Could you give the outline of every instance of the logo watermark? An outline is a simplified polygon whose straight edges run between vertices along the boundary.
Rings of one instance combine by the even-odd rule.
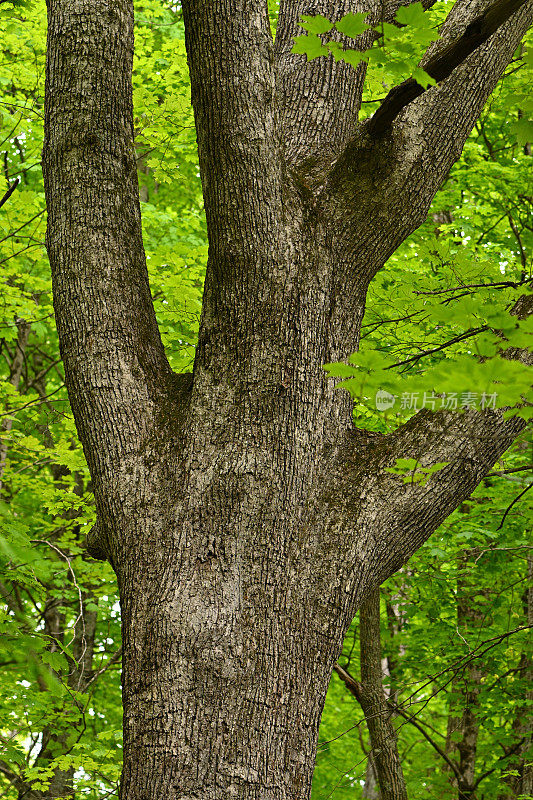
[[[393,407],[396,401],[396,396],[384,390],[380,390],[376,393],[375,400],[376,408],[380,411],[385,411]]]

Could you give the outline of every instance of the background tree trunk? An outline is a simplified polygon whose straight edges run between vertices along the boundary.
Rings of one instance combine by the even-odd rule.
[[[373,758],[382,800],[407,800],[407,791],[399,756],[396,732],[392,721],[393,713],[387,702],[383,687],[382,676],[380,622],[380,594],[379,589],[372,592],[360,609],[360,626],[361,696],[360,701],[370,734]]]
[[[371,753],[369,753],[367,761],[365,776],[365,781],[362,793],[363,800],[380,800],[379,790]]]
[[[451,711],[448,719],[447,732],[446,752],[453,758],[457,768],[453,777],[453,782],[457,789],[458,800],[470,800],[475,797],[476,781],[476,762],[479,731],[479,722],[476,714],[483,675],[477,659],[472,659],[454,678],[452,685],[452,694],[460,699],[453,704],[463,712],[458,716],[457,711]],[[474,595],[483,594],[483,590],[476,586],[472,587],[468,580],[467,571],[469,560],[472,556],[472,551],[466,551],[460,556],[463,567],[463,576],[457,582],[457,630],[460,637],[466,642],[468,637],[473,635],[483,621],[485,613],[474,599]]]
[[[393,713],[391,705],[387,701],[383,686],[382,657],[380,627],[380,588],[372,592],[362,605],[360,611],[360,656],[361,680],[357,681],[343,668],[336,664],[335,670],[361,705],[370,735],[371,749],[368,763],[372,766],[379,788],[379,797],[383,800],[407,800],[407,791],[399,756],[396,732],[392,720]]]
[[[10,366],[9,381],[14,388],[18,389],[22,374],[25,356],[31,325],[24,320],[17,321],[18,336],[14,344],[14,351]],[[9,415],[9,409],[8,406],[5,410],[0,426],[0,493],[3,485],[3,479],[9,446],[6,436],[11,431],[12,425],[12,419]]]
[[[507,748],[506,756],[511,756],[506,768],[512,773],[503,780],[509,787],[508,791],[502,792],[497,800],[512,800],[515,796],[526,797],[533,795],[533,730],[531,709],[533,700],[533,666],[531,657],[529,652],[524,652],[521,657],[518,669],[518,675],[526,687],[523,697],[524,702],[518,704],[513,722],[513,730],[517,735],[520,745],[516,754],[509,753]],[[528,585],[524,593],[524,616],[528,625],[533,626],[533,557],[527,556],[527,575]]]

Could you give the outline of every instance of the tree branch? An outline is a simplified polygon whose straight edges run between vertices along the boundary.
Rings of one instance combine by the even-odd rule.
[[[0,238],[0,243],[2,243],[8,239],[14,236],[21,230],[26,226],[45,213],[45,209],[43,209],[16,229],[5,236],[1,240]],[[10,191],[13,191],[13,186]],[[0,206],[2,203],[0,201]]]
[[[361,104],[367,66],[364,61],[355,69],[342,60],[336,61],[332,56],[308,61],[304,55],[293,55],[292,50],[294,38],[303,32],[299,24],[302,14],[322,14],[335,23],[347,13],[357,11],[368,12],[368,23],[377,27],[383,22],[393,23],[399,7],[408,5],[415,0],[383,0],[379,3],[367,0],[354,6],[354,0],[337,0],[333,5],[327,0],[313,0],[311,8],[308,0],[281,0],[276,33],[275,52],[278,65],[278,85],[286,146],[286,157],[289,163],[305,165],[312,174],[314,167],[342,150],[354,134],[358,124],[358,114]],[[355,48],[362,52],[371,47],[376,35],[375,31],[369,30],[355,39]],[[354,48],[354,40],[332,29],[327,38],[338,43],[344,48]],[[424,9],[430,8],[436,0],[423,0]]]
[[[450,767],[456,776],[459,777],[459,771],[457,766],[448,756],[445,752],[431,736],[427,732],[424,726],[417,720],[415,715],[411,715],[391,700],[388,698],[387,703],[395,713],[396,713],[419,730],[419,731],[435,750]],[[339,676],[353,696],[361,703],[362,689],[361,684],[355,679],[344,669],[339,664],[335,664],[334,670]]]
[[[455,68],[448,79],[434,86],[403,109],[386,136],[369,136],[369,121],[360,125],[350,142],[329,169],[319,200],[323,202],[331,225],[334,229],[338,251],[343,253],[347,266],[335,290],[347,304],[362,282],[365,287],[403,240],[425,221],[432,200],[460,153],[488,97],[496,85],[533,18],[533,4],[529,1],[521,6],[512,18],[499,27],[488,41],[476,48],[472,54]],[[438,47],[447,48],[482,13],[485,0],[457,0],[442,29]],[[357,296],[348,316],[357,320]],[[435,46],[427,53],[430,59],[437,50]],[[345,331],[342,338],[347,342],[351,332]]]
[[[528,464],[528,465],[520,467],[498,471],[492,472],[485,476],[486,478],[493,477],[498,477],[507,475],[518,472],[525,471],[533,471],[533,464]]]
[[[156,413],[167,401],[172,374],[163,350],[150,293],[142,236],[133,132],[131,69],[133,53],[133,2],[120,0],[111,5],[105,0],[96,0],[89,4],[52,0],[48,5],[48,50],[43,167],[48,215],[47,247],[52,271],[55,310],[67,387],[78,430],[94,478],[97,471],[104,485],[117,484],[117,465],[124,465],[124,454],[134,441],[139,449],[153,433]]]
[[[305,160],[309,162],[317,158],[321,163],[325,153],[337,152],[345,146],[354,133],[366,74],[366,65],[362,64],[355,70],[348,64],[342,61],[337,62],[331,57],[307,60],[306,56],[291,54],[294,37],[303,32],[299,25],[301,15],[310,13],[308,0],[281,0],[276,36],[275,49],[279,70],[278,84],[282,106],[284,137],[286,141],[289,161],[293,164]],[[322,13],[334,22],[353,9],[353,0],[336,0],[334,11],[329,0],[319,0],[313,3],[312,14]],[[365,50],[372,44],[374,34],[370,32],[357,39],[357,49]],[[353,45],[353,41],[333,31],[332,37],[337,41]]]
[[[384,436],[355,431],[348,434],[344,445],[339,445],[327,467],[327,473],[316,500],[321,519],[328,532],[327,541],[337,555],[340,548],[344,568],[342,574],[333,565],[331,574],[325,569],[326,580],[339,585],[339,592],[350,592],[356,609],[375,585],[380,585],[403,565],[458,505],[468,497],[525,426],[525,421],[515,418],[504,420],[502,412],[463,412],[431,411],[424,409],[393,433]],[[414,458],[422,467],[444,462],[448,465],[434,473],[423,486],[415,481],[403,482],[402,477],[386,472],[400,458]],[[328,551],[320,551],[319,558],[334,561]]]
[[[498,527],[496,530],[500,530],[502,528],[509,513],[515,504],[533,487],[533,483],[531,483],[516,497],[514,499],[511,503],[506,510]]]
[[[15,351],[12,362],[10,366],[9,383],[18,391],[23,369],[31,324],[21,319],[17,321],[18,334],[15,347]],[[2,418],[0,422],[0,434],[2,434],[0,441],[0,492],[2,489],[3,483],[3,479],[8,451],[8,440],[5,435],[11,431],[13,419],[8,403],[5,414],[0,415]]]
[[[473,19],[467,26],[464,32],[458,39],[447,44],[438,54],[423,63],[423,69],[439,83],[449,77],[456,68],[507,21],[528,0],[496,0],[488,9]],[[403,108],[427,90],[417,82],[412,77],[390,91],[367,125],[367,132],[374,137],[386,132]]]

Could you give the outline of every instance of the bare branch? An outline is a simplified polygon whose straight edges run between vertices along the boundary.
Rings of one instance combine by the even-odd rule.
[[[10,198],[14,191],[17,187],[20,181],[21,180],[17,178],[14,182],[8,189],[4,195],[0,200],[0,207],[2,207],[7,201]]]
[[[506,510],[498,527],[496,530],[500,530],[502,528],[509,513],[515,504],[533,487],[533,483],[530,483],[511,503]]]

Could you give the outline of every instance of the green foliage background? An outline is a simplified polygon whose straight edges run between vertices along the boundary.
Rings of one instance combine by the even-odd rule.
[[[74,770],[77,796],[93,799],[116,796],[121,760],[120,619],[115,578],[110,567],[86,556],[83,541],[94,520],[90,477],[76,435],[66,393],[53,314],[49,269],[43,244],[46,219],[40,160],[42,144],[46,10],[44,0],[0,5],[0,198],[17,177],[21,181],[0,212],[0,423],[6,463],[0,463],[2,487],[0,497],[0,793],[9,800],[17,798],[21,786],[44,793],[57,770]],[[361,351],[350,363],[329,368],[355,396],[357,424],[386,433],[415,411],[399,407],[401,393],[496,391],[501,406],[521,404],[524,417],[530,412],[524,400],[532,379],[527,370],[499,357],[505,347],[528,345],[532,325],[508,314],[517,297],[528,291],[533,240],[527,59],[530,51],[522,47],[490,101],[423,226],[397,251],[370,287]],[[531,659],[524,631],[506,634],[527,624],[528,522],[531,518],[530,495],[525,494],[501,522],[507,508],[530,480],[527,470],[491,476],[382,591],[384,657],[395,663],[393,688],[397,701],[444,743],[450,720],[461,713],[468,676],[460,661],[475,650],[482,678],[476,713],[480,723],[478,762],[484,799],[495,800],[506,789],[520,732],[515,723],[527,713],[525,683]],[[180,372],[192,368],[207,247],[181,15],[172,2],[145,0],[137,9],[134,79],[135,126],[146,252],[157,315],[173,368]],[[312,799],[354,800],[361,797],[369,740],[360,707],[334,675],[324,711]],[[432,17],[405,8],[407,29],[383,30],[385,38],[374,45],[364,108],[370,114],[387,81],[396,82],[412,69],[413,52],[431,38],[443,13],[440,3]],[[414,726],[398,719],[400,747],[411,798],[455,797],[443,760]],[[533,462],[530,440],[523,434],[494,471],[521,470]],[[296,49],[307,53],[310,39],[316,48],[329,22],[308,18]],[[357,619],[346,640],[342,661],[357,675]],[[93,661],[83,666],[83,628],[96,617]],[[375,393],[381,388],[399,396],[388,413],[376,412]],[[363,19],[346,19],[348,36],[364,32]],[[457,617],[463,602],[474,612],[467,627]],[[400,617],[396,629],[387,623],[392,606]],[[12,373],[18,354],[23,358],[19,377]],[[271,23],[275,29],[278,4],[271,3]],[[479,642],[502,640],[485,652]],[[361,53],[341,55],[358,64]]]

